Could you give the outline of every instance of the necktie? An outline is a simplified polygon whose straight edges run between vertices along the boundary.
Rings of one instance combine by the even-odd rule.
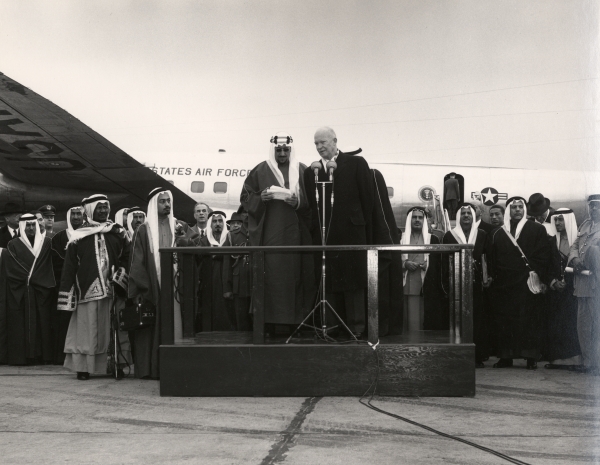
[[[205,237],[205,230],[203,230],[205,229],[201,230],[201,237]]]

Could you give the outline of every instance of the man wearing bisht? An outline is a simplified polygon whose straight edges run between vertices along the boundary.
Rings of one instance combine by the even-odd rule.
[[[303,175],[306,167],[297,160],[292,138],[286,133],[279,132],[271,140],[268,159],[255,167],[249,174],[244,184],[240,199],[244,208],[248,213],[249,242],[251,246],[288,246],[311,245],[310,230],[310,212],[305,192]],[[302,321],[304,317],[312,308],[314,296],[313,292],[314,276],[312,253],[265,253],[265,301],[264,305],[265,323],[271,325],[288,325],[291,331]]]
[[[551,283],[548,295],[548,305],[546,309],[547,319],[547,341],[546,356],[549,362],[544,368],[551,369],[564,369],[580,365],[581,355],[577,331],[577,299],[574,295],[574,278],[573,273],[567,273],[566,269],[571,247],[577,237],[577,224],[574,212],[567,208],[560,208],[549,215],[550,234],[555,242],[560,258],[560,274],[559,279],[554,279]]]
[[[66,354],[64,366],[73,371],[77,371],[77,380],[88,380],[91,374],[106,374],[111,331],[110,312],[114,297],[111,281],[116,272],[125,273],[128,267],[129,249],[129,241],[123,228],[109,220],[110,204],[107,197],[101,194],[97,194],[81,201],[87,219],[84,225],[72,232],[67,247],[59,290],[58,309],[72,312],[64,349]],[[124,377],[122,367],[132,361],[127,334],[122,331],[119,336],[121,345],[117,362],[117,378]]]
[[[473,276],[472,291],[473,299],[472,303],[473,311],[473,341],[476,346],[476,368],[484,368],[483,361],[489,356],[488,352],[487,317],[485,313],[483,288],[484,284],[483,279],[483,258],[486,254],[487,240],[487,235],[485,231],[477,227],[476,212],[474,206],[468,203],[463,203],[457,213],[459,217],[457,227],[445,233],[442,244],[471,244],[475,246],[472,254],[473,262]]]
[[[6,340],[7,355],[6,362],[11,365],[20,365],[52,362],[52,339],[50,318],[54,300],[54,288],[56,284],[52,268],[50,239],[42,236],[35,216],[31,214],[23,214],[19,221],[19,236],[10,241],[3,251],[1,260],[2,278],[0,296],[0,312],[5,315],[7,335]]]
[[[82,226],[84,218],[84,210],[81,204],[74,204],[67,210],[66,217],[67,229],[58,232],[51,238],[52,250],[52,261],[55,279],[58,285],[60,284],[67,246],[73,232]],[[71,312],[58,311],[55,305],[52,314],[53,348],[53,354],[54,363],[63,365],[65,357],[64,348],[67,332],[71,317]]]
[[[135,367],[135,377],[158,379],[159,375],[158,352],[160,341],[160,331],[159,324],[161,311],[167,310],[160,308],[160,291],[161,283],[160,248],[195,246],[198,242],[198,237],[188,225],[175,219],[172,212],[173,204],[173,198],[170,191],[162,188],[155,188],[148,194],[148,206],[146,222],[138,227],[133,238],[131,248],[131,262],[128,285],[128,296],[138,303],[147,301],[156,307],[156,324],[137,330],[134,339]],[[178,297],[174,295],[174,340],[181,340],[183,333],[181,311]]]
[[[600,223],[600,194],[595,194],[588,197],[588,207],[589,217],[580,226],[577,237],[571,247],[569,258],[569,265],[574,268],[575,273],[574,282],[575,295],[578,300],[578,307],[577,328],[582,357],[583,370],[598,373],[600,369]]]
[[[536,369],[540,351],[541,313],[542,295],[548,276],[548,271],[551,261],[551,250],[546,231],[542,225],[527,219],[527,210],[525,198],[513,197],[507,200],[504,226],[495,230],[491,235],[490,248],[490,269],[493,280],[493,294],[495,299],[498,362],[494,364],[494,368],[513,367],[513,359],[523,358],[527,359],[527,369]]]
[[[441,263],[439,254],[408,253],[402,255],[404,298],[404,333],[425,329],[432,330],[442,330],[448,328],[448,318],[441,290]],[[430,234],[426,219],[426,210],[422,207],[413,207],[408,211],[404,233],[401,239],[401,245],[431,245],[440,243],[437,236]]]
[[[232,331],[236,329],[236,319],[233,307],[233,302],[229,299],[225,299],[223,269],[224,254],[204,255],[201,265],[200,273],[202,281],[202,311],[210,311],[211,317],[211,331]],[[200,245],[205,247],[207,242],[209,247],[222,247],[226,243],[227,235],[225,224],[226,213],[219,211],[212,211],[209,215],[206,239],[201,241]]]

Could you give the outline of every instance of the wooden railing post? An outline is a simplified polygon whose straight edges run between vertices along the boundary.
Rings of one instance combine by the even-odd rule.
[[[265,294],[264,271],[264,252],[261,251],[253,253],[252,257],[253,271],[253,280],[252,307],[254,311],[253,332],[253,344],[264,344],[264,312]]]
[[[448,294],[449,316],[450,339],[451,343],[456,343],[455,316],[455,311],[456,313],[454,298],[455,269],[454,258],[454,252],[446,256],[448,263],[448,281],[449,279],[448,288]]]
[[[460,279],[462,271],[461,266],[461,256],[460,252],[456,252],[453,254],[454,262],[454,271],[453,269],[454,277],[453,295],[454,307],[454,344],[460,344],[462,339],[461,326],[460,322],[461,314],[461,279]]]
[[[160,316],[160,340],[162,345],[170,345],[174,344],[174,316],[173,269],[172,252],[161,252],[160,262],[161,270],[161,287],[159,308]]]
[[[378,250],[368,250],[367,256],[368,286],[367,290],[368,294],[368,341],[372,344],[376,344],[379,339],[378,305],[379,301],[378,280]]]
[[[195,256],[191,254],[179,254],[180,259],[179,262],[181,264],[180,275],[182,279],[182,291],[180,296],[183,328],[183,337],[193,337],[195,334],[194,322],[195,318],[196,289],[195,272]]]
[[[472,249],[461,249],[461,260],[462,264],[461,273],[462,292],[461,299],[461,316],[460,320],[461,332],[461,343],[473,343],[473,312],[472,308],[473,300],[472,292],[473,281],[472,258]]]

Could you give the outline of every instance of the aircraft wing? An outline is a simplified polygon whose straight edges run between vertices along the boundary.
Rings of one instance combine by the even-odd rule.
[[[0,191],[3,202],[16,200],[29,210],[50,202],[60,209],[61,199],[78,198],[97,193],[106,194],[111,200],[111,210],[115,211],[126,206],[147,206],[146,196],[154,187],[166,187],[172,192],[174,199],[174,213],[177,218],[188,221],[193,221],[194,200],[151,170],[140,163],[60,107],[6,76],[0,72],[0,172],[10,185],[19,186],[25,191],[19,200],[14,194]],[[34,206],[25,186],[46,187],[48,198]]]

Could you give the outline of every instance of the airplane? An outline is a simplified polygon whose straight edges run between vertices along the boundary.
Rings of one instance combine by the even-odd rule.
[[[133,205],[146,207],[146,194],[155,187],[169,188],[174,195],[174,213],[177,218],[194,224],[193,211],[196,202],[205,202],[214,210],[224,210],[228,215],[237,209],[244,179],[251,169],[266,158],[266,154],[230,154],[224,151],[217,157],[212,154],[194,156],[192,163],[189,156],[169,157],[170,166],[160,163],[148,168],[58,106],[0,72],[0,208],[10,201],[30,211],[50,202],[58,209],[57,221],[63,220],[69,206],[92,194],[103,193],[109,196],[112,212]],[[380,171],[386,180],[389,196],[398,226],[404,226],[407,210],[414,205],[427,206],[433,215],[433,223],[443,230],[447,229],[443,208],[443,185],[450,172],[455,172],[464,200],[480,198],[485,205],[484,220],[491,205],[504,203],[507,198],[518,195],[528,198],[532,193],[541,192],[551,199],[552,208],[569,207],[575,211],[579,224],[587,215],[585,200],[589,194],[597,193],[600,172],[541,169],[537,170],[486,166],[487,159],[481,156],[481,163],[467,166],[398,162],[378,162],[374,155],[362,153],[371,167]],[[314,156],[305,153],[301,161],[307,165],[319,158],[315,150]],[[342,151],[359,151],[341,147]],[[206,160],[201,165],[196,160]]]
[[[445,232],[448,226],[444,220],[444,182],[451,172],[455,172],[461,191],[461,196],[465,201],[480,200],[483,204],[483,219],[489,222],[489,208],[496,204],[504,205],[508,198],[517,195],[527,198],[536,191],[550,197],[552,208],[568,207],[574,210],[579,223],[587,216],[586,205],[587,195],[591,194],[595,179],[600,180],[597,172],[542,170],[477,166],[441,165],[402,162],[394,163],[371,162],[368,155],[362,153],[369,163],[370,168],[379,170],[385,178],[389,197],[398,227],[403,228],[407,210],[416,205],[427,207],[432,216],[432,223]],[[265,160],[267,156],[227,154],[223,149],[219,157],[208,155],[193,158],[211,161],[207,164],[200,165],[187,159],[173,161],[171,166],[151,165],[150,170],[162,176],[196,201],[206,203],[214,210],[222,210],[228,215],[237,210],[245,177],[257,163]],[[341,151],[348,153],[359,153],[356,147],[339,147]],[[313,159],[301,161],[307,166],[320,158],[316,152]]]

